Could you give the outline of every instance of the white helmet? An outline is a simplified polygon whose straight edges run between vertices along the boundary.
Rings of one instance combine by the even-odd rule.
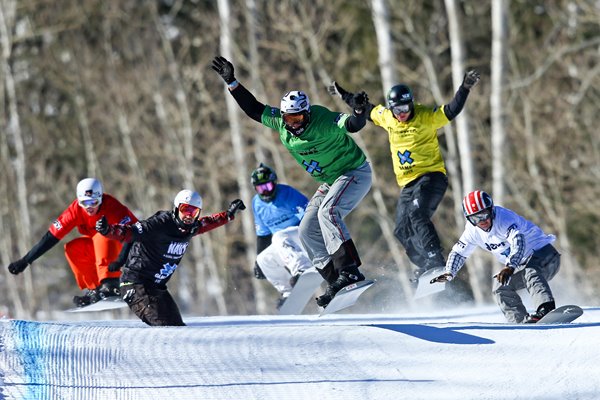
[[[78,183],[76,191],[77,195],[77,199],[80,204],[84,206],[84,202],[93,201],[91,202],[98,201],[97,205],[101,204],[102,201],[103,191],[102,185],[98,179],[92,178],[85,178]]]
[[[286,93],[281,100],[280,111],[286,130],[295,136],[299,136],[304,132],[306,127],[310,121],[310,104],[308,96],[303,91],[291,91]]]
[[[173,217],[177,226],[183,231],[189,231],[195,227],[199,218],[200,213],[198,210],[192,222],[187,223],[182,220],[179,215],[179,210],[181,205],[189,205],[197,208],[201,210],[202,208],[202,199],[200,195],[196,192],[191,190],[181,190],[175,197],[174,202]]]
[[[202,199],[200,195],[196,192],[191,190],[182,190],[175,196],[174,203],[174,207],[177,208],[182,204],[188,204],[201,209],[202,207]]]
[[[302,91],[291,91],[282,96],[280,107],[281,113],[299,113],[303,111],[310,111],[310,104],[308,96]]]

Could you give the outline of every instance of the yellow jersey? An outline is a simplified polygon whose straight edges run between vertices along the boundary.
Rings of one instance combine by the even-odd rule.
[[[442,156],[437,135],[437,130],[449,122],[442,108],[431,108],[415,103],[412,119],[406,122],[401,122],[396,119],[392,112],[381,104],[376,106],[371,110],[370,117],[374,124],[385,129],[388,133],[393,166],[398,185],[403,187],[423,174],[434,172],[446,173],[445,165]]]

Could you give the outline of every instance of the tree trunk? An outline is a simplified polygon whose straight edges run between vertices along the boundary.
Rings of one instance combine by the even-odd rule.
[[[244,152],[244,142],[241,131],[238,107],[234,100],[229,93],[225,92],[228,120],[229,122],[233,154],[237,171],[236,176],[242,199],[248,200],[252,198],[248,176],[248,171],[246,159]],[[220,52],[226,59],[232,59],[232,36],[229,23],[230,9],[228,0],[218,0],[218,8],[221,30]],[[255,239],[255,232],[251,212],[243,212],[238,216],[241,220],[245,243],[252,243]],[[255,295],[257,311],[263,315],[269,311],[266,306],[265,293],[259,281],[255,279],[251,279]],[[245,251],[248,270],[252,277],[252,271],[255,260],[255,249],[246,244]]]
[[[446,9],[448,18],[448,26],[451,49],[453,85],[456,89],[461,85],[465,70],[464,61],[465,57],[464,44],[462,37],[460,18],[457,9],[457,5],[455,0],[445,0]],[[462,176],[462,190],[466,192],[476,189],[476,184],[474,180],[475,175],[471,151],[469,121],[468,107],[465,107],[459,116],[455,119]],[[484,289],[485,285],[484,280],[486,277],[483,259],[478,254],[474,254],[471,263],[475,266],[469,270],[469,279],[474,297],[476,303],[483,303],[485,299]]]
[[[390,22],[390,17],[387,5],[386,0],[371,0],[372,19],[375,30],[378,52],[378,62],[381,78],[382,90],[385,95],[390,88],[396,84],[396,76],[394,67],[396,60],[392,37],[392,28]]]
[[[6,14],[13,15],[17,3],[13,1],[7,1],[0,5],[0,38],[2,49],[2,72],[6,97],[4,106],[8,114],[5,127],[8,136],[13,138],[15,156],[12,162],[15,179],[17,197],[16,206],[18,216],[14,219],[18,221],[17,240],[20,256],[24,256],[29,249],[28,246],[31,241],[31,221],[28,204],[28,195],[26,177],[26,160],[25,147],[20,124],[15,86],[10,61],[12,46],[9,35],[13,21],[8,21],[5,14],[5,9],[10,11]],[[29,273],[23,273],[25,288],[25,300],[27,315],[30,316],[30,311],[36,309],[40,298],[34,294],[40,292],[33,290],[33,275],[31,268]],[[18,299],[16,304],[21,303]]]
[[[505,66],[506,52],[504,44],[506,43],[508,18],[507,17],[507,5],[505,0],[497,0],[492,2],[492,48],[491,71],[490,113],[491,117],[491,137],[492,171],[492,193],[494,200],[500,204],[504,203],[504,191],[505,186],[504,182],[505,176],[504,165],[506,158],[505,140],[506,134],[504,128],[505,118],[504,103],[503,99],[505,83]]]

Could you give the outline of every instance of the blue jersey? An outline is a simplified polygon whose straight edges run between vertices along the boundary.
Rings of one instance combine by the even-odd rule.
[[[275,197],[272,202],[266,202],[261,199],[258,194],[253,197],[252,206],[255,222],[255,227],[257,236],[267,236],[290,226],[298,226],[306,208],[308,200],[303,194],[290,186],[283,184],[277,184]]]

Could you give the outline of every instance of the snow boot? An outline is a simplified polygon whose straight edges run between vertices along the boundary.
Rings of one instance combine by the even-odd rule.
[[[536,323],[551,311],[555,309],[555,301],[552,301],[541,304],[535,313],[527,314],[523,322],[524,323]]]
[[[326,307],[331,301],[336,294],[343,288],[347,286],[364,280],[365,276],[359,271],[358,267],[350,267],[340,272],[338,279],[334,282],[328,285],[324,294],[320,296],[316,299],[317,303],[320,307]]]
[[[438,267],[444,267],[446,263],[446,262],[443,255],[441,250],[434,250],[436,251],[431,251],[427,252],[427,259],[425,267],[425,270],[427,270]]]
[[[107,278],[101,281],[101,285],[97,289],[98,294],[101,299],[111,297],[116,297],[120,296],[120,282],[119,278]]]
[[[339,276],[337,272],[334,267],[334,263],[331,259],[322,269],[316,268],[319,273],[325,281],[329,284],[330,284],[336,281]]]
[[[100,297],[97,290],[95,289],[86,289],[86,293],[85,294],[81,296],[77,296],[77,295],[73,297],[73,303],[74,303],[76,307],[83,307],[94,303],[100,300]]]

